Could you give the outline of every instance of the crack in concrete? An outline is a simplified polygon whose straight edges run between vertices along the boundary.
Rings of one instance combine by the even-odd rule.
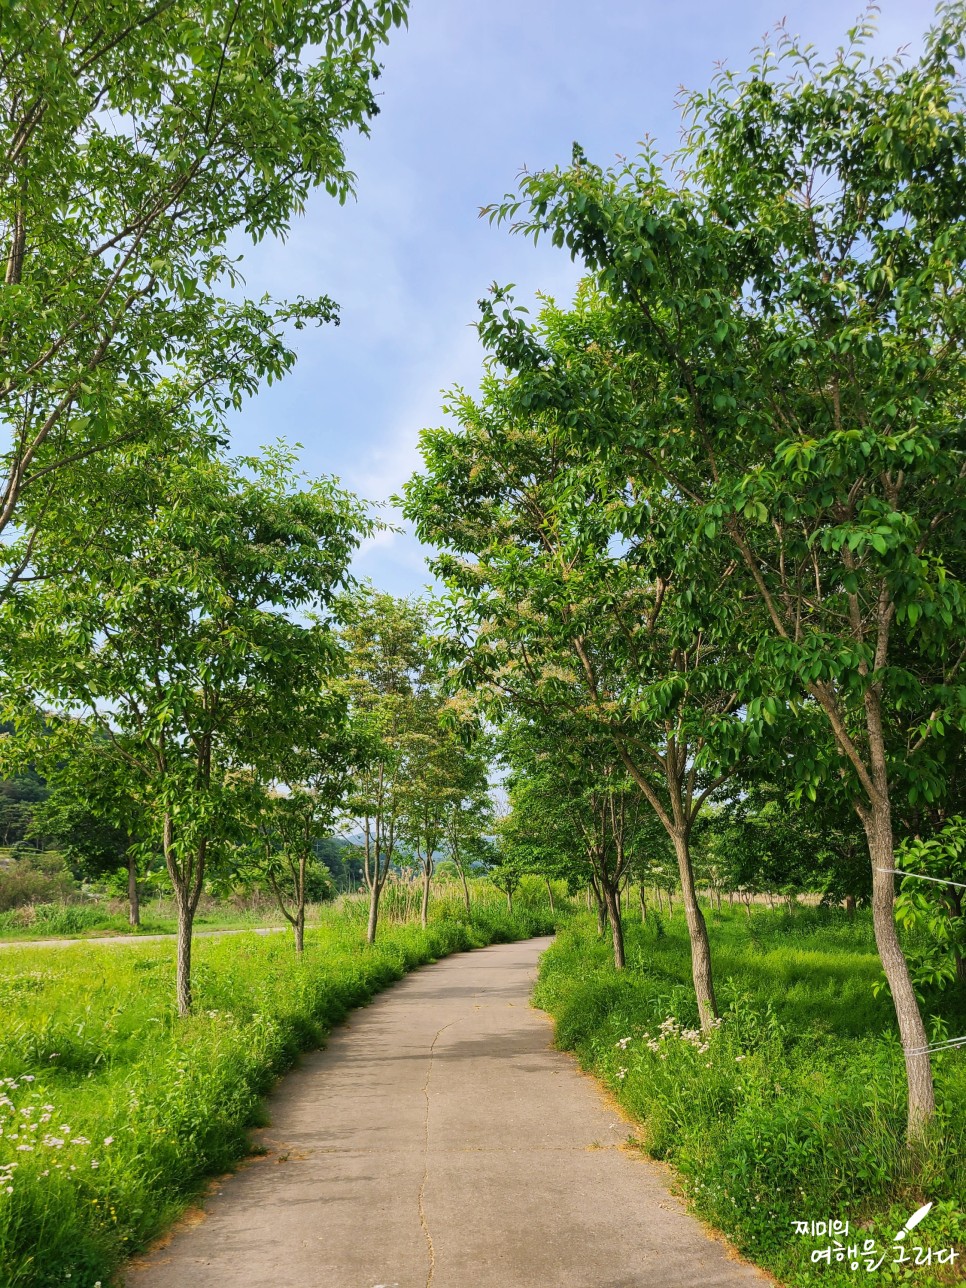
[[[420,1224],[426,1239],[429,1261],[426,1288],[431,1288],[435,1270],[435,1250],[425,1213],[424,1196],[429,1174],[428,1154],[429,1144],[429,1114],[430,1104],[429,1087],[433,1069],[435,1048],[442,1033],[447,1029],[460,1021],[464,1017],[459,1017],[441,1027],[436,1033],[430,1046],[428,1067],[423,1087],[425,1100],[424,1137],[424,1170],[418,1196],[418,1209]]]

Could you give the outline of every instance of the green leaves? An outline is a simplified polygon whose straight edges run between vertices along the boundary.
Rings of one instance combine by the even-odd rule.
[[[150,438],[159,454],[172,450],[169,423],[196,412],[197,441],[225,433],[224,415],[265,381],[279,378],[294,362],[285,327],[338,319],[332,301],[230,302],[221,295],[238,284],[237,260],[225,249],[240,229],[254,239],[285,233],[315,185],[344,200],[354,178],[346,168],[343,140],[353,130],[365,130],[376,108],[370,85],[379,72],[374,53],[406,18],[405,0],[233,4],[216,0],[200,9],[181,0],[146,6],[126,0],[88,4],[65,13],[48,0],[9,10],[0,29],[0,87],[11,108],[4,118],[0,233],[8,283],[0,300],[0,344],[4,356],[0,419],[9,439],[0,486],[0,532],[28,534],[0,547],[0,596],[29,571],[30,555],[70,503],[77,461]]]

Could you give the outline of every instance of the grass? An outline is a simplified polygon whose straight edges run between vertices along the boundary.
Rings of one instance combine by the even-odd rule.
[[[247,1128],[259,1121],[261,1098],[304,1049],[317,1047],[340,1018],[413,968],[456,951],[551,930],[545,898],[518,896],[512,919],[501,896],[483,885],[468,919],[455,892],[436,899],[429,931],[395,922],[391,890],[376,946],[364,946],[365,905],[351,898],[322,911],[321,924],[307,932],[304,962],[296,961],[288,935],[199,940],[194,951],[195,1015],[179,1021],[173,1009],[173,945],[156,943],[108,947],[11,948],[0,955],[0,1081],[0,1283],[5,1288],[93,1288],[173,1221],[211,1176],[227,1169],[249,1151]]]
[[[173,901],[153,899],[142,906],[141,925],[136,929],[129,924],[126,904],[121,900],[81,902],[38,903],[0,912],[0,942],[25,942],[60,937],[96,938],[107,935],[174,934],[177,927],[176,911]],[[206,900],[195,919],[195,930],[245,929],[260,926],[285,925],[284,917],[273,903],[266,901],[250,908],[213,900]],[[320,911],[320,905],[309,905],[308,921],[315,920]]]
[[[620,976],[613,970],[611,950],[584,916],[570,925],[543,958],[535,1001],[555,1018],[558,1045],[573,1050],[641,1124],[645,1151],[672,1163],[696,1213],[727,1234],[741,1251],[789,1286],[854,1284],[867,1276],[866,1264],[846,1251],[873,1239],[885,1259],[875,1274],[877,1284],[913,1283],[921,1288],[964,1281],[966,1222],[959,1206],[966,1189],[966,1049],[933,1057],[940,1111],[936,1134],[916,1163],[901,1146],[906,1112],[903,1064],[889,995],[872,991],[881,974],[867,915],[850,920],[839,910],[802,909],[789,913],[723,911],[708,918],[723,1022],[706,1041],[698,1034],[683,916],[628,927],[628,969]],[[796,1233],[796,1222],[849,1220],[842,1262],[812,1262],[811,1253],[834,1244],[834,1239]],[[966,999],[931,999],[925,1008],[933,1034],[966,1034]],[[893,1238],[910,1214],[928,1200],[935,1206],[909,1243],[912,1262],[893,1264]],[[960,1252],[952,1266],[914,1265],[918,1245]]]

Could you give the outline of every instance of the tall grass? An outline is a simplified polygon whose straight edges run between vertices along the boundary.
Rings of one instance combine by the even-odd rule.
[[[629,969],[620,976],[613,969],[610,948],[583,917],[564,931],[544,957],[535,1001],[555,1016],[558,1045],[574,1050],[640,1122],[645,1150],[674,1164],[696,1212],[732,1237],[738,1248],[789,1285],[852,1284],[868,1275],[863,1259],[853,1271],[847,1249],[874,1239],[885,1260],[875,1274],[875,1283],[912,1282],[922,1287],[963,1281],[960,1260],[947,1267],[893,1264],[893,1237],[913,1211],[929,1200],[936,1205],[908,1244],[957,1249],[966,1259],[966,1223],[959,1207],[966,1189],[966,1050],[934,1057],[940,1111],[936,1132],[923,1156],[912,1160],[903,1145],[906,1094],[903,1064],[890,999],[872,988],[881,974],[868,918],[819,909],[793,913],[720,913],[710,926],[723,1019],[707,1039],[698,1032],[686,932],[681,916],[629,928]],[[835,1241],[796,1234],[796,1223],[833,1219],[851,1223],[842,1262],[814,1263],[810,1255]],[[927,1009],[934,1034],[966,1033],[966,1010],[961,999],[936,1000]]]
[[[460,897],[437,898],[428,932],[386,919],[374,948],[364,946],[365,900],[347,899],[321,913],[320,924],[307,931],[304,962],[298,963],[287,935],[199,940],[195,949],[196,1012],[188,1021],[176,1018],[173,994],[173,944],[9,949],[0,958],[0,1079],[0,1283],[5,1288],[92,1287],[170,1223],[209,1175],[224,1170],[248,1151],[246,1128],[258,1121],[262,1096],[303,1050],[317,1046],[344,1015],[414,967],[452,952],[552,930],[545,900],[523,899],[511,919],[500,895],[482,885],[467,918]]]

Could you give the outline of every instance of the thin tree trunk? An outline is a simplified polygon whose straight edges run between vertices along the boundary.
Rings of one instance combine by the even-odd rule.
[[[664,911],[664,907],[661,889],[658,885],[655,889],[659,909],[659,913],[663,915]]]
[[[553,889],[549,879],[545,878],[549,901],[551,916],[555,916],[555,907]]]
[[[646,923],[647,915],[647,906],[645,892],[645,887],[642,881],[639,885],[639,896],[641,911],[641,918],[642,924]]]
[[[128,857],[128,889],[129,911],[129,924],[133,927],[140,927],[140,900],[137,879],[137,868],[136,859],[132,856]]]
[[[373,880],[370,886],[370,893],[369,910],[366,940],[367,944],[374,944],[376,937],[379,899],[381,888],[377,880]]]
[[[512,893],[508,888],[506,891],[506,896],[508,912],[511,916],[513,911],[512,900]]]
[[[191,966],[193,911],[188,893],[182,881],[175,883],[175,897],[177,909],[176,972],[176,993],[178,1014],[183,1017],[190,1014],[192,1005],[191,974]]]
[[[610,919],[612,936],[615,969],[623,970],[626,963],[622,918],[620,903],[620,892],[609,885],[604,884],[604,904]]]
[[[681,831],[673,836],[682,888],[682,894],[691,949],[692,973],[700,1020],[701,1029],[707,1031],[718,1015],[717,1005],[713,985],[710,949],[705,920],[698,903],[695,891],[693,873],[687,836]]]
[[[906,961],[899,942],[894,919],[894,847],[890,804],[886,793],[882,792],[879,800],[864,808],[860,817],[866,832],[872,866],[872,914],[876,944],[893,999],[904,1053],[908,1091],[907,1138],[911,1145],[921,1141],[935,1112],[935,1099],[927,1036]]]
[[[471,913],[471,904],[469,888],[465,873],[461,863],[456,860],[456,865],[461,879],[466,909],[467,913]]]
[[[199,844],[198,852],[194,857],[194,870],[189,864],[187,880],[174,851],[174,822],[171,814],[165,814],[163,822],[163,849],[167,870],[173,886],[177,915],[176,960],[176,999],[178,1014],[183,1017],[189,1015],[192,1007],[191,961],[193,921],[203,885],[206,845],[203,839]]]
[[[299,859],[297,897],[297,905],[293,925],[295,941],[295,950],[298,957],[302,957],[304,949],[306,870],[307,861],[304,849],[300,854]]]
[[[432,872],[431,863],[431,859],[427,859],[423,866],[423,877],[421,911],[421,926],[424,931],[428,926],[428,912],[430,896],[430,887]]]
[[[845,899],[845,909],[847,914],[850,919],[854,917],[856,910],[856,896],[853,894],[848,894]]]

